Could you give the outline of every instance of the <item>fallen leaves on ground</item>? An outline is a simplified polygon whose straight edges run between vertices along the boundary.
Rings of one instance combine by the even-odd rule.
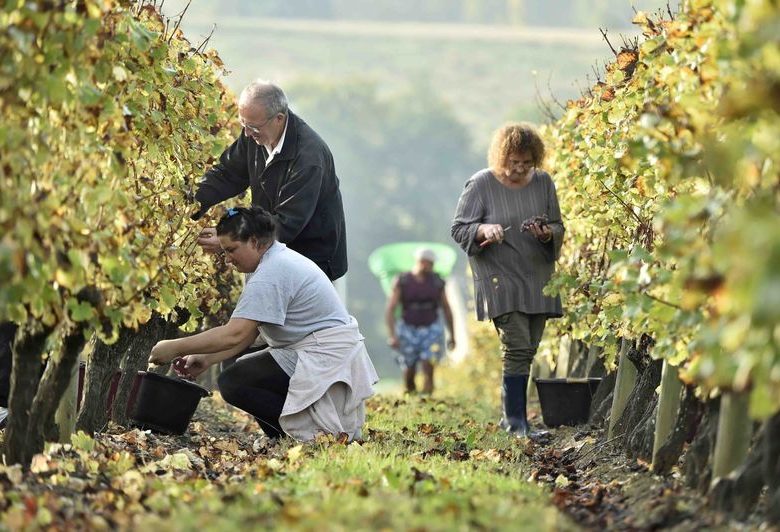
[[[153,511],[164,515],[169,511],[173,498],[179,503],[194,499],[206,485],[224,487],[237,481],[258,480],[283,472],[285,464],[299,460],[303,451],[301,446],[286,449],[254,431],[231,430],[219,421],[234,421],[226,412],[215,416],[215,410],[226,408],[222,404],[214,405],[204,401],[199,417],[210,422],[197,421],[192,424],[188,433],[182,436],[168,436],[138,429],[125,430],[115,426],[94,438],[82,433],[74,434],[69,444],[49,444],[45,453],[34,456],[29,471],[25,473],[20,466],[0,466],[0,512],[6,525],[12,530],[78,522],[89,528],[104,528],[130,526],[134,515]]]
[[[566,529],[568,521],[557,521],[562,512],[584,528],[646,529],[673,526],[684,529],[716,526],[721,518],[705,508],[703,498],[684,489],[676,478],[653,477],[646,462],[626,459],[613,445],[605,445],[603,431],[562,427],[539,434],[529,440],[512,438],[474,412],[462,414],[469,407],[449,399],[376,397],[368,402],[369,413],[382,409],[381,422],[369,423],[361,439],[350,442],[345,434],[323,435],[303,444],[286,439],[276,443],[264,437],[249,417],[214,399],[204,400],[185,436],[170,436],[113,426],[94,438],[79,432],[68,444],[50,444],[44,453],[35,456],[27,473],[18,466],[0,466],[0,520],[8,529],[200,528],[200,519],[210,515],[215,521],[204,529],[224,527],[223,513],[232,525],[254,527],[299,525],[308,529],[321,522],[354,522],[380,529],[446,527],[501,528],[527,518],[523,529]],[[544,513],[547,525],[533,527]],[[506,502],[497,511],[495,500]],[[190,514],[192,521],[181,523]]]
[[[524,452],[531,461],[531,479],[550,486],[553,504],[585,528],[652,529],[671,527],[681,530],[697,530],[723,526],[730,528],[740,525],[707,507],[703,495],[683,487],[681,478],[676,476],[660,477],[652,474],[648,462],[629,458],[614,444],[605,445],[606,438],[603,430],[560,427],[549,432],[551,437],[534,442],[530,441]]]
[[[203,401],[185,435],[166,435],[111,425],[107,431],[92,437],[82,433],[74,434],[70,443],[48,445],[45,453],[35,456],[28,472],[18,466],[0,467],[0,517],[11,529],[46,528],[126,528],[147,527],[149,518],[175,521],[188,512],[218,514],[238,503],[251,519],[265,518],[267,523],[294,523],[316,517],[316,509],[307,497],[306,476],[321,475],[328,492],[365,499],[400,494],[413,500],[430,500],[443,494],[442,504],[455,520],[462,511],[462,488],[456,490],[449,474],[440,473],[447,464],[473,463],[454,476],[473,475],[477,486],[485,474],[507,475],[506,466],[521,459],[520,448],[510,439],[499,435],[498,442],[493,424],[460,419],[453,413],[462,412],[464,407],[451,399],[372,397],[368,411],[382,411],[391,416],[395,409],[404,409],[411,414],[400,426],[368,424],[361,440],[350,441],[347,434],[317,436],[312,442],[302,444],[286,438],[277,443],[263,436],[251,417],[232,408],[216,397]],[[398,453],[399,459],[372,472],[370,461],[361,467],[366,450],[379,447],[382,454]],[[330,466],[330,459],[347,460],[352,457],[363,473],[342,476],[339,468]],[[469,503],[468,511],[477,514],[488,510]],[[465,499],[480,496],[478,491]]]

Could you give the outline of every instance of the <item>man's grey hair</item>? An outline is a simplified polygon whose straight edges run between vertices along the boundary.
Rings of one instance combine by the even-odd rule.
[[[280,87],[268,81],[258,79],[253,81],[242,90],[239,100],[240,103],[260,104],[265,110],[268,118],[280,113],[287,114],[288,108],[288,102],[286,96]]]

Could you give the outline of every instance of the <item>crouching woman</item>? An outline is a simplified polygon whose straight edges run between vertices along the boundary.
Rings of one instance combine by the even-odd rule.
[[[364,345],[356,320],[350,316],[330,281],[316,264],[276,240],[273,217],[261,207],[228,209],[217,225],[217,233],[227,261],[246,276],[245,285],[237,305],[228,323],[192,336],[158,342],[151,351],[150,362],[162,365],[182,356],[176,365],[180,371],[195,378],[210,366],[245,352],[258,339],[269,347],[243,355],[221,373],[218,382],[220,392],[227,402],[253,415],[268,436],[275,439],[285,434],[302,441],[313,439],[318,434],[347,434],[351,439],[358,438],[365,418],[364,402],[371,395],[378,378]]]

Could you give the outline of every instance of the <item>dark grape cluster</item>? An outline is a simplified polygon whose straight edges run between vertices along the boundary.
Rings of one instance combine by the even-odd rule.
[[[537,215],[529,218],[524,221],[521,226],[521,231],[529,231],[532,225],[537,225],[540,229],[548,225],[549,221],[546,213],[541,215]]]

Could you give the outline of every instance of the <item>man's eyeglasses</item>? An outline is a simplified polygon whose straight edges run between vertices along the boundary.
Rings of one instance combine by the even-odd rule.
[[[260,130],[278,115],[273,115],[264,122],[262,124],[253,126],[245,123],[239,118],[239,122],[242,127],[243,128],[251,133],[258,134],[262,131]]]

